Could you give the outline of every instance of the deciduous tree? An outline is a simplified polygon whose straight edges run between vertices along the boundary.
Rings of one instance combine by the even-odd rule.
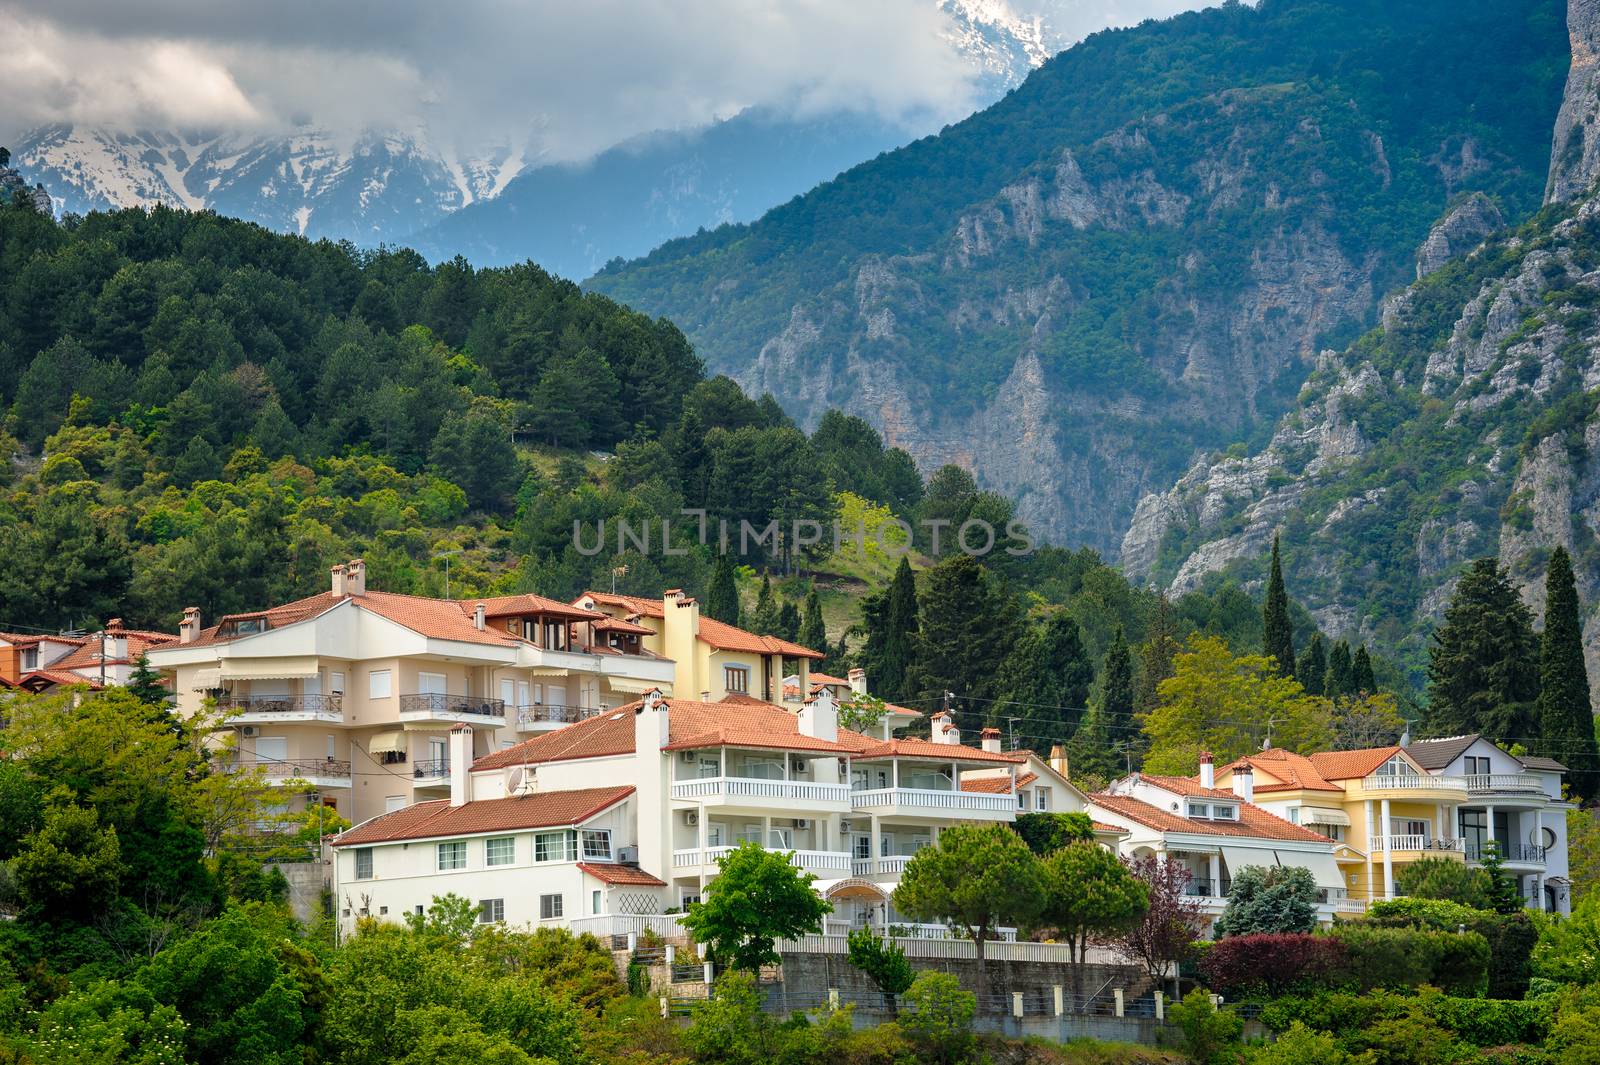
[[[1083,994],[1082,975],[1090,942],[1113,938],[1134,928],[1149,909],[1149,894],[1145,884],[1132,874],[1115,854],[1092,841],[1070,843],[1043,859],[1044,899],[1035,920],[1037,927],[1052,929],[1068,943],[1073,972],[1073,996]]]
[[[795,867],[784,852],[770,851],[748,840],[723,855],[718,861],[719,873],[707,887],[705,900],[692,904],[682,922],[713,959],[732,968],[753,971],[780,959],[775,947],[777,940],[820,932],[823,919],[833,908],[810,887],[816,877]]]
[[[1194,877],[1181,862],[1163,861],[1152,855],[1122,859],[1128,871],[1145,886],[1149,905],[1141,918],[1113,941],[1113,947],[1123,956],[1142,967],[1152,980],[1163,980],[1171,967],[1190,958],[1206,924],[1200,900],[1190,895],[1188,889]]]

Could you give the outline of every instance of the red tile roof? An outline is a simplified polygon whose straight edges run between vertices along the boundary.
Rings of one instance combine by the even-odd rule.
[[[107,658],[105,665],[130,664],[150,649],[176,643],[178,636],[170,634],[129,630],[109,630],[105,635],[107,641],[126,637],[128,654],[119,658]],[[74,651],[50,664],[52,668],[61,669],[98,668],[101,664],[99,658],[99,634],[90,634]]]
[[[1230,798],[1238,803],[1240,820],[1236,822],[1185,818],[1137,798],[1099,793],[1090,796],[1091,803],[1104,810],[1122,815],[1140,824],[1165,832],[1175,832],[1241,838],[1260,838],[1294,841],[1329,843],[1328,839],[1295,825],[1252,804],[1240,801],[1231,793],[1196,787],[1196,794]]]
[[[975,779],[963,779],[961,791],[1005,794],[1011,791],[1010,781],[1008,777],[987,777]],[[1025,787],[1037,780],[1037,774],[1029,772],[1019,775],[1016,782],[1017,787]]]
[[[821,653],[775,636],[755,634],[700,614],[698,637],[716,649],[752,653],[769,656],[801,657],[819,660],[827,657]],[[627,610],[630,614],[664,619],[666,606],[663,600],[591,591],[586,591],[583,596],[596,602]]]
[[[347,601],[430,638],[489,645],[513,646],[527,642],[494,625],[478,630],[472,620],[478,600],[448,600],[368,590],[360,596],[335,596],[329,591],[262,611],[225,615],[217,624],[205,630],[189,647],[227,642],[240,637],[219,637],[218,632],[225,623],[236,619],[265,618],[270,628],[279,628],[317,616]]]
[[[387,813],[347,830],[333,841],[334,846],[352,845],[580,825],[631,795],[636,788],[627,786],[532,793],[528,795],[469,802],[460,806],[451,806],[448,800],[436,800],[418,803]]]
[[[858,758],[902,757],[929,760],[1022,764],[1026,762],[1026,756],[992,752],[957,744],[935,743],[929,740],[900,738],[886,741],[844,729],[839,729],[839,742],[854,749]]]
[[[1398,745],[1375,748],[1330,752],[1317,752],[1308,756],[1309,761],[1326,780],[1333,781],[1365,777],[1402,750]]]
[[[478,602],[486,604],[486,617],[503,617],[530,614],[540,614],[580,621],[593,621],[606,616],[601,613],[531,593],[460,601],[467,608],[469,616]]]
[[[1122,826],[1112,825],[1097,821],[1092,822],[1093,830],[1097,833],[1104,833],[1109,834],[1124,835],[1128,834],[1130,830]]]
[[[1245,764],[1251,765],[1255,775],[1254,790],[1258,792],[1297,790],[1316,790],[1342,793],[1344,789],[1325,778],[1311,758],[1281,749],[1271,749],[1238,759],[1217,772],[1233,771]]]
[[[752,699],[731,697],[720,702],[708,703],[674,698],[665,700],[668,717],[668,750],[726,746],[828,752],[850,757],[853,747],[800,734],[798,717],[791,711]],[[472,768],[476,771],[526,764],[632,754],[635,750],[635,716],[643,701],[637,701],[617,709],[530,739],[479,759]]]
[[[102,689],[100,683],[70,671],[51,668],[30,671],[18,679],[15,685],[37,693],[51,686],[63,686],[86,685],[92,690]]]
[[[635,866],[579,862],[577,868],[605,883],[618,885],[663,887],[667,886],[665,882]]]

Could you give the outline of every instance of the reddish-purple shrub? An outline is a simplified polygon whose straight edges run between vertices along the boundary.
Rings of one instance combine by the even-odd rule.
[[[1299,933],[1250,935],[1224,938],[1211,945],[1198,966],[1207,988],[1233,999],[1248,997],[1275,997],[1296,992],[1308,992],[1326,988],[1339,979],[1345,952],[1342,942],[1329,936]]]

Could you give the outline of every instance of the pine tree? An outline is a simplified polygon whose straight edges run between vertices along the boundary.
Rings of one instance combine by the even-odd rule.
[[[141,702],[151,706],[164,706],[172,693],[164,683],[159,673],[152,669],[145,654],[141,653],[136,660],[134,667],[126,687],[127,691]]]
[[[750,620],[750,629],[758,634],[769,635],[778,635],[781,624],[779,613],[780,608],[773,591],[769,575],[764,571],[754,612]]]
[[[706,598],[704,612],[706,616],[736,626],[740,625],[740,605],[732,558],[730,554],[720,554],[717,560]]]
[[[793,602],[784,601],[778,612],[777,624],[771,634],[792,642],[798,642],[799,632],[802,624],[800,612]]]
[[[1158,685],[1173,674],[1173,660],[1179,648],[1178,633],[1173,622],[1169,600],[1163,594],[1159,599],[1156,612],[1147,631],[1147,638],[1139,649],[1139,667],[1135,687],[1134,708],[1136,716],[1147,714],[1159,704]]]
[[[1334,645],[1329,655],[1325,684],[1323,694],[1330,699],[1354,693],[1353,680],[1353,664],[1349,645],[1345,640],[1338,640]]]
[[[1100,705],[1111,742],[1127,744],[1139,731],[1135,721],[1135,697],[1132,654],[1122,627],[1119,623],[1104,659],[1101,677],[1101,692]]]
[[[919,626],[915,579],[906,558],[902,556],[889,586],[881,592],[868,597],[863,604],[865,639],[860,655],[862,669],[866,670],[872,690],[887,699],[910,700],[910,693],[906,690],[907,673],[914,656]]]
[[[1367,695],[1376,692],[1377,688],[1370,655],[1365,645],[1361,644],[1357,649],[1352,660],[1351,681],[1355,695]]]
[[[992,577],[975,558],[958,552],[931,569],[917,608],[921,621],[909,686],[911,698],[927,706],[938,704],[947,690],[958,699],[957,727],[971,735],[981,725],[996,689],[995,648],[1012,648],[1015,612],[995,585]]]
[[[1006,717],[1017,717],[1020,733],[1027,744],[1043,750],[1065,743],[1078,731],[1094,670],[1082,640],[1078,623],[1063,609],[1050,616],[1043,625],[1026,631],[1002,665],[997,683],[999,700],[990,707],[988,724],[1003,727]]]
[[[1268,586],[1263,606],[1263,652],[1277,662],[1280,675],[1290,677],[1295,675],[1295,662],[1292,622],[1289,615],[1289,604],[1281,567],[1279,537],[1275,534],[1272,548]]]
[[[826,657],[829,653],[829,646],[818,593],[814,586],[808,591],[798,630],[796,642],[803,646],[821,653]]]
[[[1534,750],[1567,764],[1573,794],[1585,801],[1593,800],[1600,791],[1600,754],[1597,749],[1589,685],[1583,653],[1580,613],[1571,559],[1564,547],[1558,546],[1552,552],[1547,568],[1545,624],[1540,643],[1540,681],[1537,701],[1538,741]]]
[[[1326,643],[1321,633],[1316,632],[1296,665],[1296,677],[1307,691],[1314,694],[1321,694],[1325,693],[1328,670]]]
[[[1536,726],[1534,708],[1539,682],[1538,648],[1529,613],[1505,571],[1493,557],[1476,560],[1460,580],[1430,649],[1428,701],[1421,720],[1426,734],[1436,736],[1458,735],[1476,732],[1505,745],[1530,737]]]

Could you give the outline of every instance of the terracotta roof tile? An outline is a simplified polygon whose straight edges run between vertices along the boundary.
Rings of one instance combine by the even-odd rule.
[[[60,686],[84,685],[93,690],[100,690],[101,686],[97,680],[92,680],[71,671],[52,668],[30,671],[18,679],[15,686],[38,692],[53,685]]]
[[[822,660],[826,655],[775,636],[756,634],[708,617],[702,613],[699,620],[699,638],[717,649],[768,655],[779,655]],[[591,591],[586,591],[583,596],[597,602],[627,610],[632,614],[657,618],[665,618],[666,603],[662,600]]]
[[[1325,779],[1333,781],[1365,777],[1402,750],[1398,745],[1374,748],[1331,752],[1315,752],[1307,757]]]
[[[1293,841],[1329,843],[1328,839],[1295,825],[1250,803],[1239,802],[1240,818],[1238,822],[1189,819],[1161,809],[1150,803],[1131,797],[1098,793],[1090,796],[1090,802],[1101,809],[1122,815],[1140,824],[1165,832],[1176,832],[1240,838],[1261,838]],[[1236,800],[1232,793],[1219,793]],[[1208,789],[1198,789],[1203,795]]]
[[[1010,781],[1008,777],[988,777],[975,779],[963,779],[961,791],[1003,794],[1011,791]],[[1016,782],[1017,787],[1026,787],[1038,779],[1036,774],[1030,772],[1019,775]]]
[[[603,614],[567,603],[530,593],[524,593],[518,595],[461,600],[461,604],[466,608],[469,617],[479,602],[485,603],[487,617],[503,617],[527,614],[542,614],[579,621],[593,621],[605,618]]]
[[[106,634],[106,639],[127,638],[127,655],[117,658],[107,658],[106,665],[130,664],[150,649],[176,643],[178,639],[176,635],[156,633],[112,630]],[[78,648],[62,658],[50,664],[53,669],[75,669],[89,667],[99,668],[99,662],[98,634],[90,634]]]
[[[992,752],[957,744],[935,743],[929,740],[902,738],[886,741],[844,729],[839,729],[839,742],[855,750],[857,757],[870,758],[893,757],[905,757],[931,760],[1022,764],[1026,762],[1026,756]]]
[[[1255,772],[1255,790],[1259,792],[1303,789],[1329,791],[1342,793],[1344,789],[1326,779],[1311,759],[1300,754],[1279,749],[1270,749],[1237,760],[1221,768],[1219,772],[1236,770],[1239,766],[1249,763]],[[1268,775],[1271,779],[1263,780],[1261,775]]]
[[[543,792],[522,796],[474,801],[454,807],[445,799],[418,803],[387,813],[347,830],[332,842],[337,847],[373,843],[579,825],[631,795],[636,790],[630,786]]]
[[[667,886],[665,882],[635,866],[579,862],[577,868],[605,883],[620,885],[663,887]]]
[[[1105,833],[1110,834],[1125,835],[1130,832],[1127,828],[1120,826],[1112,825],[1097,821],[1092,821],[1093,829],[1096,833]]]

